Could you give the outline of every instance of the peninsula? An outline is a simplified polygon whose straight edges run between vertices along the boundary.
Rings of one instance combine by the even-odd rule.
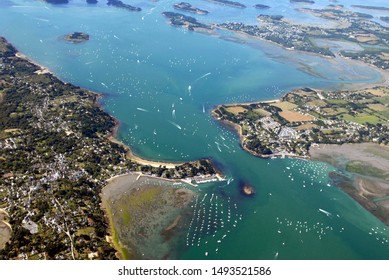
[[[230,124],[236,128],[240,134],[242,147],[254,155],[267,158],[277,156],[309,157],[309,148],[319,143],[332,144],[373,142],[380,144],[389,144],[389,138],[388,122],[389,118],[389,88],[379,87],[378,88],[355,91],[325,92],[307,88],[291,91],[278,100],[248,104],[220,105],[211,113],[219,120]]]
[[[281,16],[259,15],[257,18],[259,25],[250,25],[238,22],[228,22],[214,25],[215,28],[234,32],[247,35],[272,42],[292,50],[299,50],[326,56],[333,57],[338,55],[358,60],[378,67],[384,69],[389,69],[389,62],[388,58],[389,54],[389,38],[388,40],[389,29],[372,20],[372,16],[366,14],[350,11],[339,5],[330,5],[325,8],[319,9],[300,8],[298,11],[312,14],[328,21],[328,23],[321,26],[313,26],[294,23],[286,20]],[[317,44],[316,39],[335,41],[341,41],[353,43],[361,47],[362,51],[337,50]]]
[[[214,109],[212,113],[214,117],[239,133],[242,148],[254,155],[263,158],[286,157],[297,157],[324,161],[336,166],[339,170],[329,173],[332,183],[343,190],[374,215],[389,226],[389,178],[388,174],[389,164],[389,131],[388,127],[389,115],[389,87],[377,87],[376,88],[353,91],[324,92],[308,88],[291,91],[278,100],[248,104],[221,105]]]
[[[174,8],[178,10],[179,10],[196,14],[201,15],[205,15],[209,13],[207,10],[203,10],[193,6],[189,3],[185,2],[181,2],[181,3],[174,4]]]
[[[143,165],[133,161],[129,147],[111,140],[117,121],[98,106],[98,94],[62,81],[40,66],[28,60],[3,38],[0,38],[0,214],[0,228],[6,238],[12,230],[12,235],[8,238],[0,240],[0,259],[116,259],[117,257],[110,235],[111,231],[101,206],[101,192],[109,179],[118,175],[135,173],[151,176],[157,181],[163,178],[167,188],[177,182],[166,179],[182,179],[191,184],[197,184],[203,181],[218,180],[217,175],[208,159],[174,165],[168,169],[161,161],[159,166]]]

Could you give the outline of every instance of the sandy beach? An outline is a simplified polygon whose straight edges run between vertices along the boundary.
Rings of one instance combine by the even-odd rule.
[[[155,161],[144,159],[134,154],[129,146],[126,145],[122,142],[115,138],[116,134],[116,132],[114,133],[109,138],[109,142],[110,141],[124,147],[127,151],[127,158],[131,160],[136,163],[143,165],[149,165],[153,167],[157,167],[164,166],[167,168],[174,168],[183,164],[184,163],[171,163],[167,162]]]
[[[40,64],[23,54],[19,52],[18,51],[15,55],[16,57],[21,58],[28,61],[33,64],[40,67],[41,69],[36,71],[37,74],[51,74],[55,76],[53,72],[46,67]]]

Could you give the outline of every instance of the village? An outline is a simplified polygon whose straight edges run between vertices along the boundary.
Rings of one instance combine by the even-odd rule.
[[[325,24],[312,26],[304,24],[295,23],[280,16],[276,15],[260,15],[257,17],[258,25],[249,25],[237,22],[228,22],[215,25],[218,28],[238,32],[276,43],[288,49],[304,51],[331,57],[338,55],[362,61],[383,69],[389,69],[389,38],[388,40],[389,29],[372,20],[372,16],[368,14],[349,11],[341,5],[330,5],[323,9],[298,8],[298,10],[329,21],[329,24]],[[363,45],[362,51],[349,50],[344,49],[334,52],[327,46],[320,46],[314,41],[317,39],[326,39],[334,41],[352,42],[359,46]]]
[[[370,142],[385,144],[389,142],[388,126],[389,114],[389,89],[382,87],[357,91],[323,92],[308,88],[301,89],[290,92],[280,99],[275,101],[246,104],[220,105],[213,111],[213,115],[219,120],[236,126],[241,136],[241,143],[243,148],[257,156],[269,158],[277,156],[283,157],[287,156],[309,158],[309,149],[311,145],[322,144],[336,144]]]
[[[0,249],[0,259],[117,259],[116,252],[110,241],[107,222],[102,209],[100,194],[108,179],[118,175],[134,172],[156,177],[181,180],[185,179],[195,184],[218,179],[210,161],[206,159],[178,164],[173,168],[167,168],[162,162],[160,166],[143,165],[131,160],[128,147],[111,141],[113,131],[117,125],[116,120],[105,112],[97,105],[98,95],[94,93],[61,81],[47,71],[23,58],[4,38],[0,39],[0,210],[7,214],[7,223],[12,229],[12,235],[4,247]]]

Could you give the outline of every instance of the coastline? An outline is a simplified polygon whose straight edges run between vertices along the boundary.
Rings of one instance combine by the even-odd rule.
[[[15,55],[15,57],[17,57],[25,60],[29,62],[34,65],[35,65],[41,68],[41,69],[36,71],[37,74],[50,74],[56,77],[57,77],[50,69],[40,64],[34,60],[30,58],[24,54],[18,51],[17,51]]]
[[[120,122],[114,116],[115,125],[112,130],[107,139],[112,142],[121,146],[127,150],[127,158],[132,161],[139,164],[144,165],[149,165],[153,167],[157,167],[164,166],[169,169],[174,168],[183,164],[187,162],[168,162],[151,160],[145,159],[137,155],[132,151],[131,147],[125,144],[118,139],[117,138],[117,133],[120,126]],[[26,60],[31,63],[41,68],[37,74],[50,74],[56,77],[55,73],[48,68],[28,57],[24,54],[18,51],[15,55],[17,57]],[[98,92],[86,89],[96,95],[96,99],[95,104],[99,107],[104,111],[105,111],[103,106],[100,102],[104,95],[103,93]]]
[[[330,60],[333,60],[334,58],[343,59],[346,61],[350,62],[364,66],[368,65],[367,66],[379,73],[380,77],[380,81],[375,82],[353,83],[341,83],[339,80],[339,90],[355,90],[363,88],[366,89],[375,87],[380,86],[389,86],[389,72],[376,66],[375,65],[346,57],[343,56],[338,53],[334,54],[334,57],[324,55],[319,53],[315,53],[301,50],[292,49],[284,46],[273,41],[251,35],[246,33],[242,31],[233,31],[215,24],[212,27],[219,30],[226,31],[230,32],[244,39],[251,39],[258,40],[261,42],[277,46],[287,51],[316,56]],[[311,67],[308,65],[303,65],[305,69],[300,70],[306,72],[309,74],[314,76],[318,75],[308,69]],[[335,63],[334,61],[330,61],[331,63]],[[263,104],[267,101],[262,101]],[[237,103],[240,104],[247,104],[245,103]],[[232,104],[225,104],[228,105],[234,105]],[[252,102],[248,104],[256,103]]]

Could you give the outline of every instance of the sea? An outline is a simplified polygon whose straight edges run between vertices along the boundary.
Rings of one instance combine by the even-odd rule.
[[[241,149],[237,135],[213,119],[210,112],[217,104],[260,101],[278,98],[290,90],[301,87],[309,87],[327,90],[333,90],[379,82],[381,78],[376,70],[365,65],[337,58],[331,60],[314,55],[286,50],[274,44],[226,32],[212,34],[191,32],[181,28],[171,26],[161,13],[165,11],[173,11],[174,0],[147,1],[143,0],[123,0],[123,2],[142,8],[141,13],[108,6],[101,0],[96,5],[86,4],[84,0],[72,0],[66,5],[53,5],[34,0],[0,0],[0,33],[21,52],[52,71],[62,80],[104,94],[101,102],[104,109],[121,122],[118,138],[131,147],[136,154],[146,159],[173,162],[180,162],[210,157],[226,177],[227,181],[204,184],[198,187],[198,196],[192,203],[183,233],[170,249],[180,259],[389,259],[389,230],[385,225],[342,191],[333,185],[327,174],[336,168],[321,162],[298,159],[259,159]],[[247,9],[239,9],[201,0],[190,0],[191,4],[209,11],[209,15],[194,15],[199,21],[210,23],[233,21],[255,24],[257,14],[280,14],[297,23],[324,26],[330,22],[296,10],[300,7],[322,8],[335,1],[318,0],[312,5],[291,4],[289,0],[269,1],[238,0],[246,5]],[[80,44],[65,43],[62,36],[76,31],[88,33],[91,40]],[[244,197],[239,190],[242,183],[252,184],[256,192],[252,197]],[[352,4],[366,4],[364,0],[340,0],[335,2],[350,8]],[[353,10],[374,14],[374,20],[384,25],[379,19],[385,12]],[[387,1],[369,1],[369,5],[389,7]],[[272,7],[266,10],[255,9],[252,5],[260,3]]]

